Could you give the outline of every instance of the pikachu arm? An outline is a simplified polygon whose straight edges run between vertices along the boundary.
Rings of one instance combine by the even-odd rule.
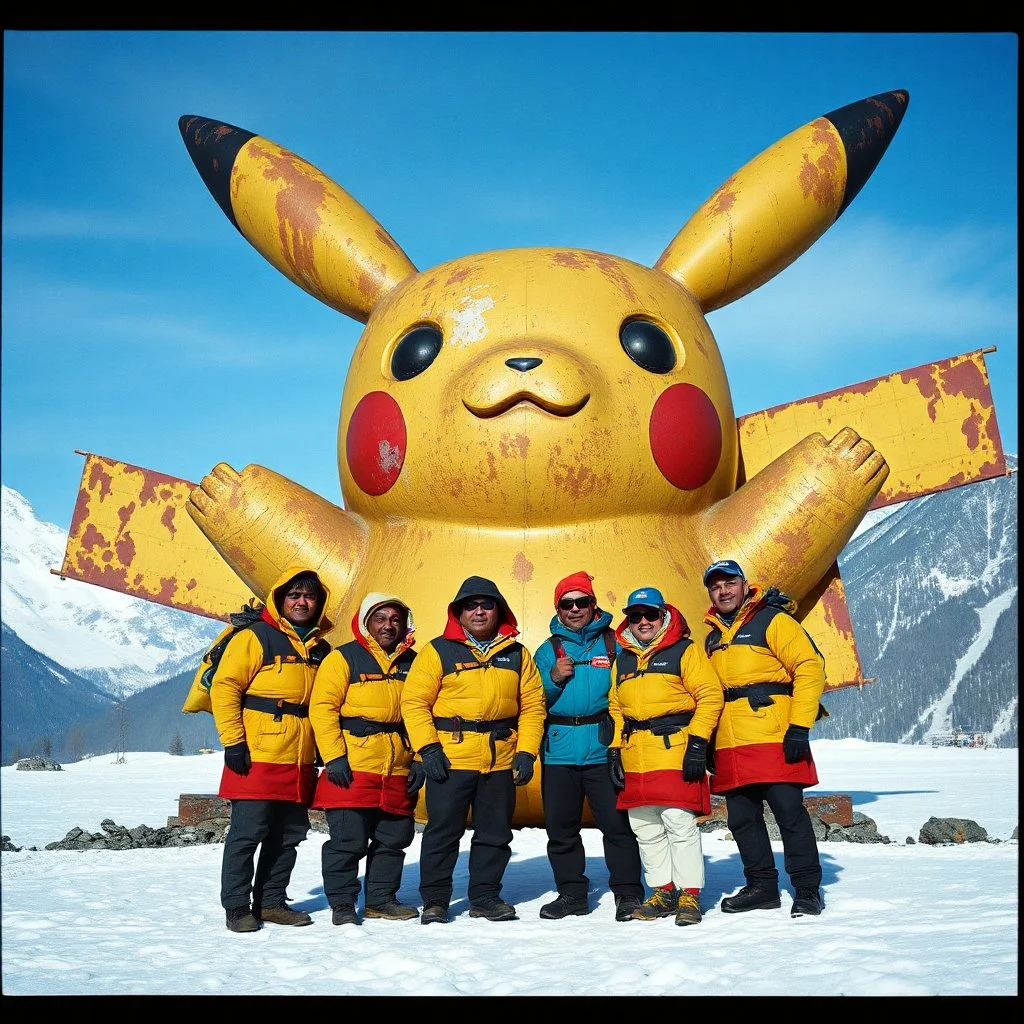
[[[263,599],[283,571],[291,565],[302,564],[319,572],[330,593],[330,604],[325,613],[337,623],[337,608],[342,605],[362,567],[370,533],[364,520],[277,473],[258,465],[249,465],[240,472],[221,462],[193,489],[186,505],[187,511],[226,562],[255,593]]]
[[[731,495],[712,506],[698,517],[697,534],[707,545],[708,562],[722,558],[736,558],[749,578],[775,586],[800,602],[823,577],[851,537],[890,472],[885,460],[873,445],[847,426],[828,441],[819,432],[808,436],[764,468]]]

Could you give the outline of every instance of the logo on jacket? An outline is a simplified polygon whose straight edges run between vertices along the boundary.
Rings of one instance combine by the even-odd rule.
[[[593,657],[590,662],[590,666],[598,668],[610,668],[610,659],[605,655]]]

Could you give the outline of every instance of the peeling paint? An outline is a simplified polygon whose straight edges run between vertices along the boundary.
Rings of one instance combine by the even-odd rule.
[[[175,506],[169,505],[163,509],[161,516],[161,522],[172,536],[177,531],[174,523],[176,512]],[[170,498],[170,493],[165,493],[165,500]]]
[[[461,306],[451,311],[452,329],[448,338],[449,343],[458,349],[483,340],[488,335],[484,314],[496,306],[492,297],[482,297],[475,299],[467,297]]]
[[[520,583],[524,583],[528,582],[532,579],[534,571],[533,563],[528,560],[523,552],[518,552],[513,560],[512,571],[513,578]]]

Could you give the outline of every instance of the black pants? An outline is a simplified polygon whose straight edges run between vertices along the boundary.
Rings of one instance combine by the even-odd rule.
[[[471,809],[473,827],[470,847],[468,895],[471,905],[500,894],[503,875],[511,856],[512,829],[511,824],[515,807],[515,790],[510,769],[487,773],[452,769],[446,782],[438,783],[428,778],[425,785],[427,820],[422,836],[420,859],[420,892],[424,905],[435,903],[449,906],[453,888],[453,872],[458,857],[460,841],[466,830],[467,815]]]
[[[615,895],[632,895],[643,899],[642,866],[637,841],[626,812],[616,809],[617,796],[605,765],[543,765],[541,783],[545,825],[548,837],[547,852],[558,893],[585,899],[590,882],[584,872],[586,859],[581,833],[584,797],[589,804],[596,824],[603,836],[604,855],[609,877],[609,887]]]
[[[365,906],[379,906],[396,897],[401,881],[406,849],[411,845],[415,835],[414,817],[385,812],[377,808],[333,808],[324,812],[331,836],[322,846],[322,871],[325,894],[332,908],[357,902],[360,888],[358,874],[360,859],[366,858],[364,880]]]
[[[306,838],[310,825],[307,807],[299,803],[265,800],[232,800],[230,822],[224,844],[221,880],[221,904],[226,909],[249,907],[251,897],[254,908],[283,906],[286,900],[286,891],[297,856],[296,847]],[[253,866],[257,845],[260,849],[254,873]]]
[[[809,815],[803,803],[803,787],[793,783],[765,783],[745,786],[726,792],[728,826],[738,846],[747,884],[778,885],[778,874],[764,816],[763,803],[767,802],[778,824],[783,845],[785,869],[794,887],[819,888],[822,876],[817,845]]]

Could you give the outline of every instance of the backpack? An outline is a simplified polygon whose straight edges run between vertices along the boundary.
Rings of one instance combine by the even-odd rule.
[[[221,632],[204,654],[194,675],[191,686],[182,709],[183,713],[193,714],[204,711],[212,714],[212,705],[210,699],[210,690],[215,673],[228,642],[238,632],[260,621],[264,605],[253,597],[240,610],[229,614],[230,625]]]

